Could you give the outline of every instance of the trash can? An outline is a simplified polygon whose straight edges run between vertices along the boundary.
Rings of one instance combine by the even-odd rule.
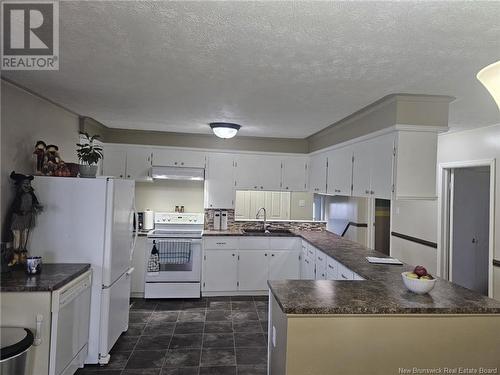
[[[34,339],[32,332],[27,328],[15,327],[0,327],[0,339],[1,343],[0,352],[0,374],[5,375],[25,375],[26,373],[27,357],[29,348],[32,346]]]

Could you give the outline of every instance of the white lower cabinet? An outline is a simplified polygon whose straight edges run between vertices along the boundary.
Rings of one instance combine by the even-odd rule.
[[[209,292],[224,292],[237,290],[238,277],[237,270],[238,263],[237,252],[236,250],[204,250],[203,279],[203,290]]]
[[[271,252],[270,256],[269,265],[269,280],[280,280],[299,279],[299,253],[296,251],[291,251],[283,250],[281,251],[275,251]]]
[[[238,273],[238,290],[246,291],[261,290],[267,289],[268,270],[269,262],[269,251],[265,250],[239,250]]]
[[[273,242],[267,237],[208,237],[204,239],[203,278],[202,282],[203,292],[211,293],[218,292],[239,292],[266,291],[268,287],[267,283],[268,279],[275,280],[300,279],[300,271],[299,257],[300,251],[300,241],[296,238],[279,239]],[[232,250],[223,249],[224,246],[231,246]],[[274,243],[275,248],[270,248],[270,243]],[[295,243],[297,248],[292,248]]]

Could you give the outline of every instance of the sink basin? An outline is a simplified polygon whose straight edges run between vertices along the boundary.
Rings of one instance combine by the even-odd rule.
[[[290,230],[284,229],[271,229],[270,228],[269,233],[265,233],[264,230],[260,229],[244,229],[243,232],[245,234],[260,234],[265,235],[263,234],[270,235],[293,235],[293,234]]]

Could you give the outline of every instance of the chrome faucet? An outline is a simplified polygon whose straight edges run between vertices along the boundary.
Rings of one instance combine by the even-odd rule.
[[[263,226],[263,232],[266,233],[270,233],[269,229],[268,231],[269,224],[267,224],[267,213],[265,208],[263,207],[258,210],[256,215],[256,219],[258,219],[261,211],[263,211],[264,215]]]

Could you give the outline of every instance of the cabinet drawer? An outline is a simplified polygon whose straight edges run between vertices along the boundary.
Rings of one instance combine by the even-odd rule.
[[[257,237],[240,237],[239,240],[239,249],[246,250],[268,250],[269,248],[269,238]]]
[[[339,264],[338,267],[338,280],[354,280],[354,272],[349,269],[341,264]]]
[[[204,240],[204,250],[230,249],[234,250],[238,248],[238,238],[236,237],[224,236],[226,237],[206,237]]]
[[[299,250],[300,248],[300,239],[295,237],[288,237],[286,238],[270,238],[270,243],[269,245],[271,250]]]
[[[338,267],[339,263],[333,259],[329,257],[327,257],[327,270],[326,268],[327,275],[327,279],[330,280],[337,280],[338,278]]]

